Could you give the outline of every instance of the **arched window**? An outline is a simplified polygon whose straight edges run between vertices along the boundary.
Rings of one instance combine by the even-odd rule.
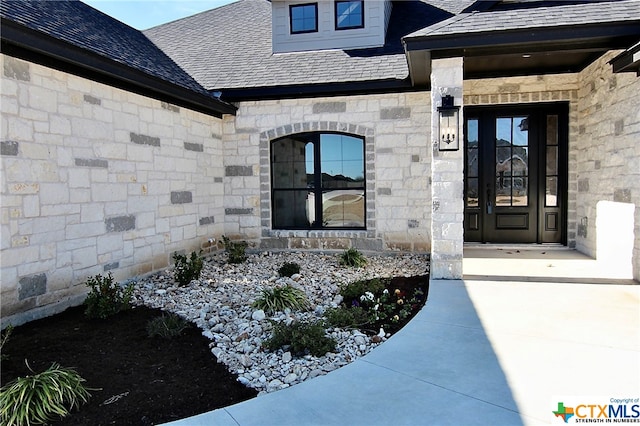
[[[302,133],[271,141],[272,222],[275,229],[365,229],[365,180],[364,139],[356,136],[334,133]]]

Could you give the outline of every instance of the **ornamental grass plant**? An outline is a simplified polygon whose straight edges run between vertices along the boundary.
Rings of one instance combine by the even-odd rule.
[[[154,337],[171,338],[180,336],[183,331],[189,327],[189,323],[184,319],[178,315],[173,313],[166,313],[147,322],[147,332],[150,337]]]
[[[90,394],[84,384],[85,380],[73,369],[61,367],[58,363],[54,363],[45,371],[37,374],[18,378],[0,389],[0,418],[3,425],[20,426],[34,424],[45,424],[68,415],[73,408],[78,408],[89,400]]]
[[[358,268],[363,267],[367,264],[367,260],[365,256],[358,250],[354,248],[349,248],[339,255],[339,261],[340,265],[345,266]]]
[[[252,305],[254,308],[261,309],[267,313],[271,314],[283,311],[288,308],[292,310],[305,311],[310,308],[310,303],[304,291],[287,284],[286,285],[263,289],[257,299]]]

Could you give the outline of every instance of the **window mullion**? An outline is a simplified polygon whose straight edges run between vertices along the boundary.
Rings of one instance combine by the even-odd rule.
[[[316,201],[315,204],[315,214],[316,222],[314,228],[323,228],[323,209],[322,205],[323,201],[322,174],[320,152],[321,154],[320,143],[320,137],[314,138],[314,196]]]

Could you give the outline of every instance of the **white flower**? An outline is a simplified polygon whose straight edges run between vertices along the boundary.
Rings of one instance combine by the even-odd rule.
[[[373,293],[369,292],[366,292],[365,295],[368,300],[373,301],[374,299],[374,297]]]
[[[383,294],[388,294],[389,293],[388,289],[384,289],[383,292]]]
[[[373,309],[376,311],[378,310],[379,306],[379,304],[376,304]]]

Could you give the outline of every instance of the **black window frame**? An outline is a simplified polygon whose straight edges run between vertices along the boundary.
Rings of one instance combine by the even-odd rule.
[[[365,27],[365,15],[364,0],[341,0],[336,0],[334,4],[335,31],[338,31],[356,29],[361,29]],[[357,1],[361,4],[361,11],[362,21],[360,25],[354,26],[339,26],[338,17],[339,19],[338,12],[338,5],[341,3],[352,3],[356,2]]]
[[[302,4],[294,4],[289,6],[289,16],[290,32],[292,35],[299,34],[304,34],[318,32],[318,3],[306,3]],[[300,7],[307,7],[309,6],[313,6],[315,11],[315,28],[312,30],[294,31],[293,24],[293,9]]]
[[[270,167],[270,189],[272,229],[277,230],[302,230],[319,231],[354,230],[367,230],[367,201],[366,190],[367,186],[366,171],[366,139],[364,136],[342,132],[332,131],[313,131],[311,132],[305,132],[284,136],[270,141],[269,165]],[[362,186],[358,187],[349,187],[348,190],[358,190],[362,191],[363,201],[363,226],[323,226],[322,207],[323,191],[333,189],[326,186],[322,186],[322,176],[321,139],[323,135],[334,135],[347,136],[362,141],[362,161],[363,173]],[[274,181],[274,152],[273,147],[275,143],[284,139],[292,139],[301,141],[306,138],[310,142],[314,143],[314,179],[313,186],[308,185],[305,187],[275,188]],[[314,200],[321,200],[321,202],[315,204],[315,223],[305,227],[292,225],[276,226],[276,199],[275,194],[278,192],[294,192],[303,190],[314,192]]]

